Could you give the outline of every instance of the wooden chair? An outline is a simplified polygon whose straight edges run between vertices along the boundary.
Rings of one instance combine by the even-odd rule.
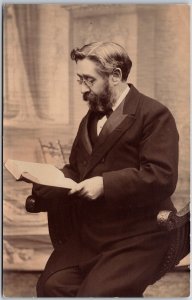
[[[151,283],[152,284],[158,280],[168,272],[174,269],[177,264],[190,252],[190,215],[189,204],[187,204],[182,210],[176,213],[171,211],[160,211],[157,217],[157,222],[161,229],[170,233],[170,245],[167,253],[163,261],[159,270],[156,275],[153,279]],[[54,248],[58,245],[64,242],[67,238],[65,235],[65,231],[61,230],[67,226],[67,220],[64,219],[59,210],[57,213],[48,213],[48,224],[50,237]],[[26,210],[29,212],[34,213],[38,212],[36,208],[36,200],[31,196],[29,196],[26,201]]]
[[[55,165],[59,164],[62,168],[63,165],[68,163],[70,151],[71,151],[71,143],[66,144],[62,144],[59,140],[52,141],[48,140],[43,140],[39,138],[38,139],[38,140],[40,147],[41,152],[43,161],[46,163],[51,163]]]
[[[189,202],[182,210],[176,213],[171,211],[160,211],[157,217],[157,222],[161,229],[170,233],[170,243],[169,248],[158,272],[153,279],[153,283],[154,283],[167,273],[175,269],[178,264],[185,256],[189,254],[190,250],[190,207]]]

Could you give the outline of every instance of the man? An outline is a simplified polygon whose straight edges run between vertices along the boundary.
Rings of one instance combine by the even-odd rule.
[[[71,151],[70,163],[63,168],[63,173],[77,182],[76,187],[68,192],[62,189],[48,188],[38,185],[34,185],[33,192],[39,206],[39,210],[57,213],[63,214],[63,220],[67,220],[69,226],[64,226],[65,238],[54,250],[37,285],[37,296],[43,297],[142,297],[144,291],[149,284],[161,265],[169,243],[169,237],[167,233],[161,232],[157,225],[156,218],[159,211],[163,209],[175,210],[170,198],[176,187],[178,166],[178,135],[173,116],[165,106],[154,100],[142,94],[132,85],[127,83],[127,79],[132,63],[126,52],[120,45],[110,42],[96,42],[72,51],[71,58],[76,62],[78,80],[83,98],[89,104],[89,110],[81,123]]]

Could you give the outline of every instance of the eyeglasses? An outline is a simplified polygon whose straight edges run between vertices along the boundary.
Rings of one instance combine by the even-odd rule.
[[[91,78],[87,77],[89,78],[80,77],[77,81],[79,84],[80,85],[84,84],[83,83],[89,88],[90,88],[94,85],[95,81],[95,79],[90,77]]]

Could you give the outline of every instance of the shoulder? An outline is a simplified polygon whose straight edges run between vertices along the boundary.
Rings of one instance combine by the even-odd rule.
[[[152,113],[158,111],[169,111],[169,109],[162,103],[158,100],[152,98],[141,93],[140,92],[140,97],[141,107],[144,113],[145,112],[150,112]]]
[[[175,119],[170,111],[167,106],[163,104],[159,101],[155,99],[149,97],[141,93],[140,94],[139,102],[139,107],[137,111],[137,118],[142,127],[143,133],[148,135],[152,133],[153,132],[157,132],[161,135],[162,133],[167,135],[168,136],[173,135],[171,136],[177,139],[179,138],[177,127],[175,120]]]
[[[158,113],[166,113],[171,114],[168,108],[160,101],[152,98],[144,94],[137,89],[134,85],[130,84],[129,83],[130,91],[126,99],[125,105],[125,109],[129,114],[130,110],[135,111],[140,114],[146,115],[152,115]]]
[[[168,118],[174,119],[174,118],[171,112],[168,107],[159,101],[143,94],[141,92],[140,95],[140,113],[146,118]]]
[[[135,116],[137,120],[142,126],[144,128],[156,128],[157,126],[161,126],[165,128],[170,127],[170,131],[172,127],[175,131],[177,131],[175,119],[173,115],[170,111],[168,107],[159,101],[148,96],[142,93],[134,87],[132,85],[132,89],[134,90],[134,100],[137,100],[137,105],[136,114]]]

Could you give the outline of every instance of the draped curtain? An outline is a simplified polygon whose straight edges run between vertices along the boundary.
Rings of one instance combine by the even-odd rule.
[[[42,122],[54,124],[59,123],[67,124],[69,122],[68,111],[68,91],[69,87],[68,78],[68,51],[69,46],[68,41],[69,28],[68,13],[58,5],[17,4],[4,6],[4,105],[4,125],[21,126],[28,121],[29,126],[37,126],[42,125]]]
[[[5,74],[4,78],[5,92],[4,98],[5,114],[6,121],[22,122],[30,119],[35,120],[41,114],[38,108],[39,91],[38,88],[38,73],[39,57],[38,53],[39,41],[38,33],[39,23],[39,18],[38,7],[34,5],[29,6],[23,5],[17,5],[13,6],[5,6],[4,22],[5,26],[4,39],[4,70]]]
[[[33,103],[36,110],[37,115],[41,116],[42,112],[41,112],[39,103],[38,99],[40,99],[39,84],[38,86],[39,78],[39,66],[40,62],[39,58],[39,54],[40,38],[39,34],[40,28],[40,18],[39,9],[37,5],[15,5],[13,10],[15,14],[16,26],[18,33],[19,44],[21,49],[22,58],[24,65],[27,80],[27,84],[29,88]]]

